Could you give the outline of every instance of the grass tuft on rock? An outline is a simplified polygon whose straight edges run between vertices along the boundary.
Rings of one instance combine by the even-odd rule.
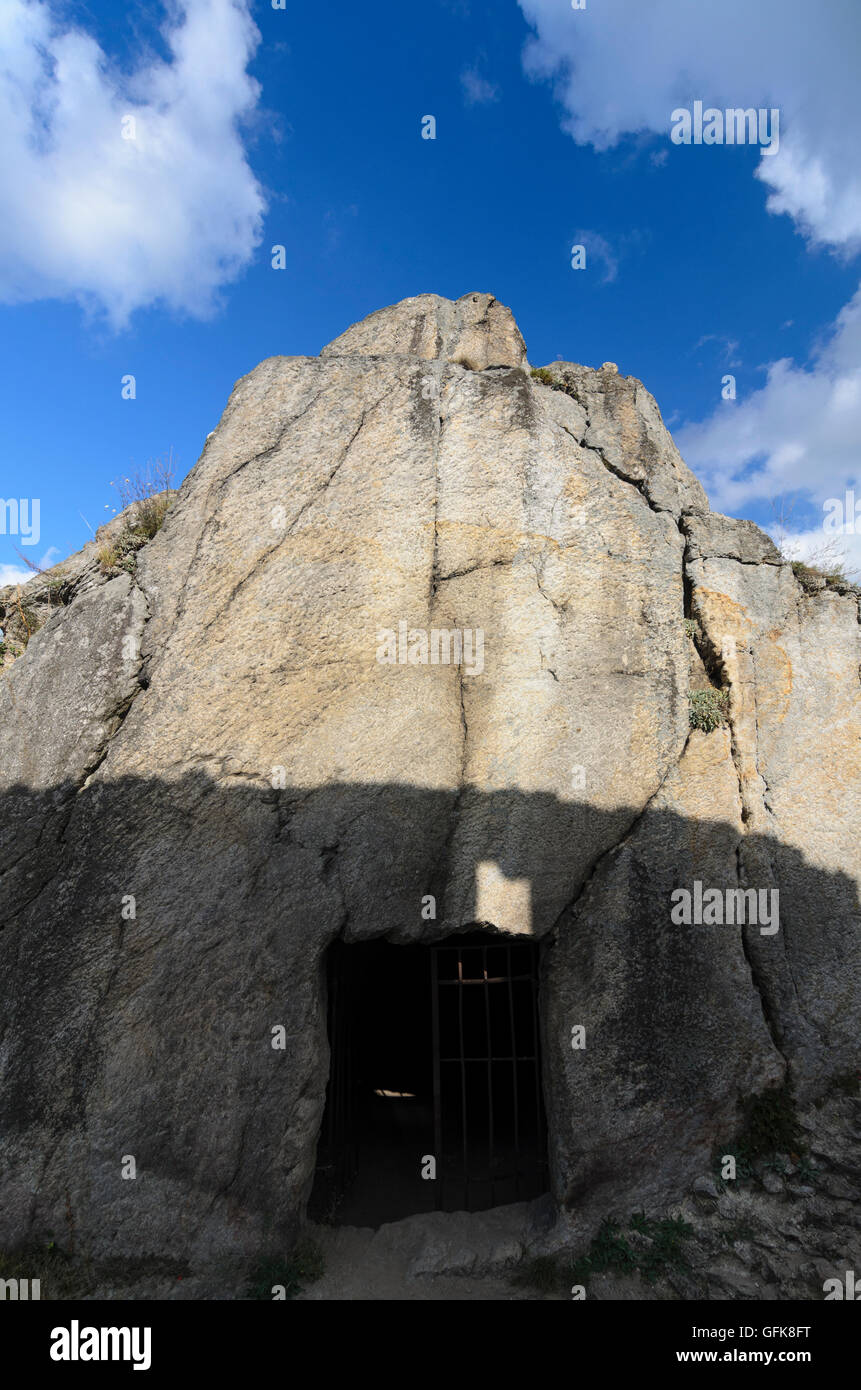
[[[107,575],[114,575],[123,570],[132,574],[136,567],[138,551],[159,532],[175,496],[173,481],[177,462],[171,449],[165,459],[158,459],[148,464],[146,471],[119,478],[110,484],[115,488],[120,512],[126,514],[123,527],[118,534],[101,545],[98,556],[101,571]]]
[[[842,594],[853,593],[861,593],[861,588],[850,580],[841,564],[817,566],[796,560],[791,562],[792,571],[805,593],[809,595],[818,593],[826,589]]]
[[[560,383],[556,381],[549,369],[543,367],[541,368],[531,368],[530,373],[531,377],[536,380],[555,389],[562,389]]]
[[[543,1293],[568,1293],[574,1284],[587,1288],[591,1277],[600,1273],[610,1273],[622,1276],[638,1275],[650,1285],[672,1269],[686,1269],[688,1265],[683,1243],[694,1234],[692,1226],[681,1218],[650,1219],[641,1211],[632,1215],[624,1227],[610,1220],[603,1223],[586,1254],[576,1259],[563,1255],[542,1255],[522,1261],[512,1276],[513,1283],[534,1288]]]
[[[689,692],[689,723],[691,728],[709,732],[726,723],[728,710],[728,691],[713,688]]]

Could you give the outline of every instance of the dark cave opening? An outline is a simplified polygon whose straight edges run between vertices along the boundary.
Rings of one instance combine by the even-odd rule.
[[[448,937],[432,945],[394,945],[384,939],[354,944],[334,943],[327,956],[328,1022],[330,1073],[309,1214],[314,1219],[371,1227],[434,1209],[475,1211],[539,1196],[548,1186],[537,1001],[538,943],[485,932]]]

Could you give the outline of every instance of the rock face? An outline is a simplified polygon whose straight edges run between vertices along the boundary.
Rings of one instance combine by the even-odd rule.
[[[713,514],[642,384],[615,371],[555,362],[533,378],[513,316],[487,294],[450,301],[424,294],[370,316],[313,357],[272,357],[241,380],[159,532],[128,572],[106,577],[90,559],[61,566],[62,600],[0,679],[3,809],[0,843],[0,1247],[45,1235],[94,1257],[157,1255],[204,1261],[291,1240],[308,1200],[329,1070],[323,956],[335,938],[428,942],[467,927],[542,939],[541,1028],[553,1200],[559,1217],[586,1233],[608,1212],[660,1207],[687,1187],[736,1124],[739,1100],[789,1081],[804,1100],[856,1065],[859,1012],[861,618],[857,593],[807,593],[756,526]],[[672,894],[695,885],[779,893],[779,928],[671,921]],[[690,727],[688,691],[726,690],[729,721],[710,732]],[[421,915],[424,895],[436,897],[436,919]],[[121,1177],[126,1155],[135,1157],[136,1180]],[[1,592],[0,624],[16,595]]]
[[[320,356],[356,356],[404,355],[435,361],[457,363],[473,371],[481,371],[494,366],[520,367],[526,363],[526,345],[510,312],[491,295],[471,293],[453,302],[435,295],[420,295],[379,311],[349,329],[325,348]]]

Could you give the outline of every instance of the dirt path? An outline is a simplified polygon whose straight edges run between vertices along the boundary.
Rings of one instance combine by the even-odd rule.
[[[523,1203],[482,1213],[434,1213],[418,1215],[374,1229],[346,1226],[315,1226],[308,1233],[324,1254],[325,1272],[320,1280],[308,1286],[300,1297],[304,1300],[484,1300],[519,1301],[535,1298],[535,1294],[512,1285],[505,1276],[506,1269],[515,1263],[523,1247],[526,1208]]]

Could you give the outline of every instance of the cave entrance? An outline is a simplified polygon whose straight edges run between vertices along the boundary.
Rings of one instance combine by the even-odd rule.
[[[375,1226],[419,1212],[437,1209],[476,1211],[541,1195],[547,1188],[546,1135],[542,1092],[538,1015],[538,944],[483,932],[450,937],[432,945],[395,945],[383,940],[330,947],[327,962],[330,1072],[310,1215],[342,1224]]]

